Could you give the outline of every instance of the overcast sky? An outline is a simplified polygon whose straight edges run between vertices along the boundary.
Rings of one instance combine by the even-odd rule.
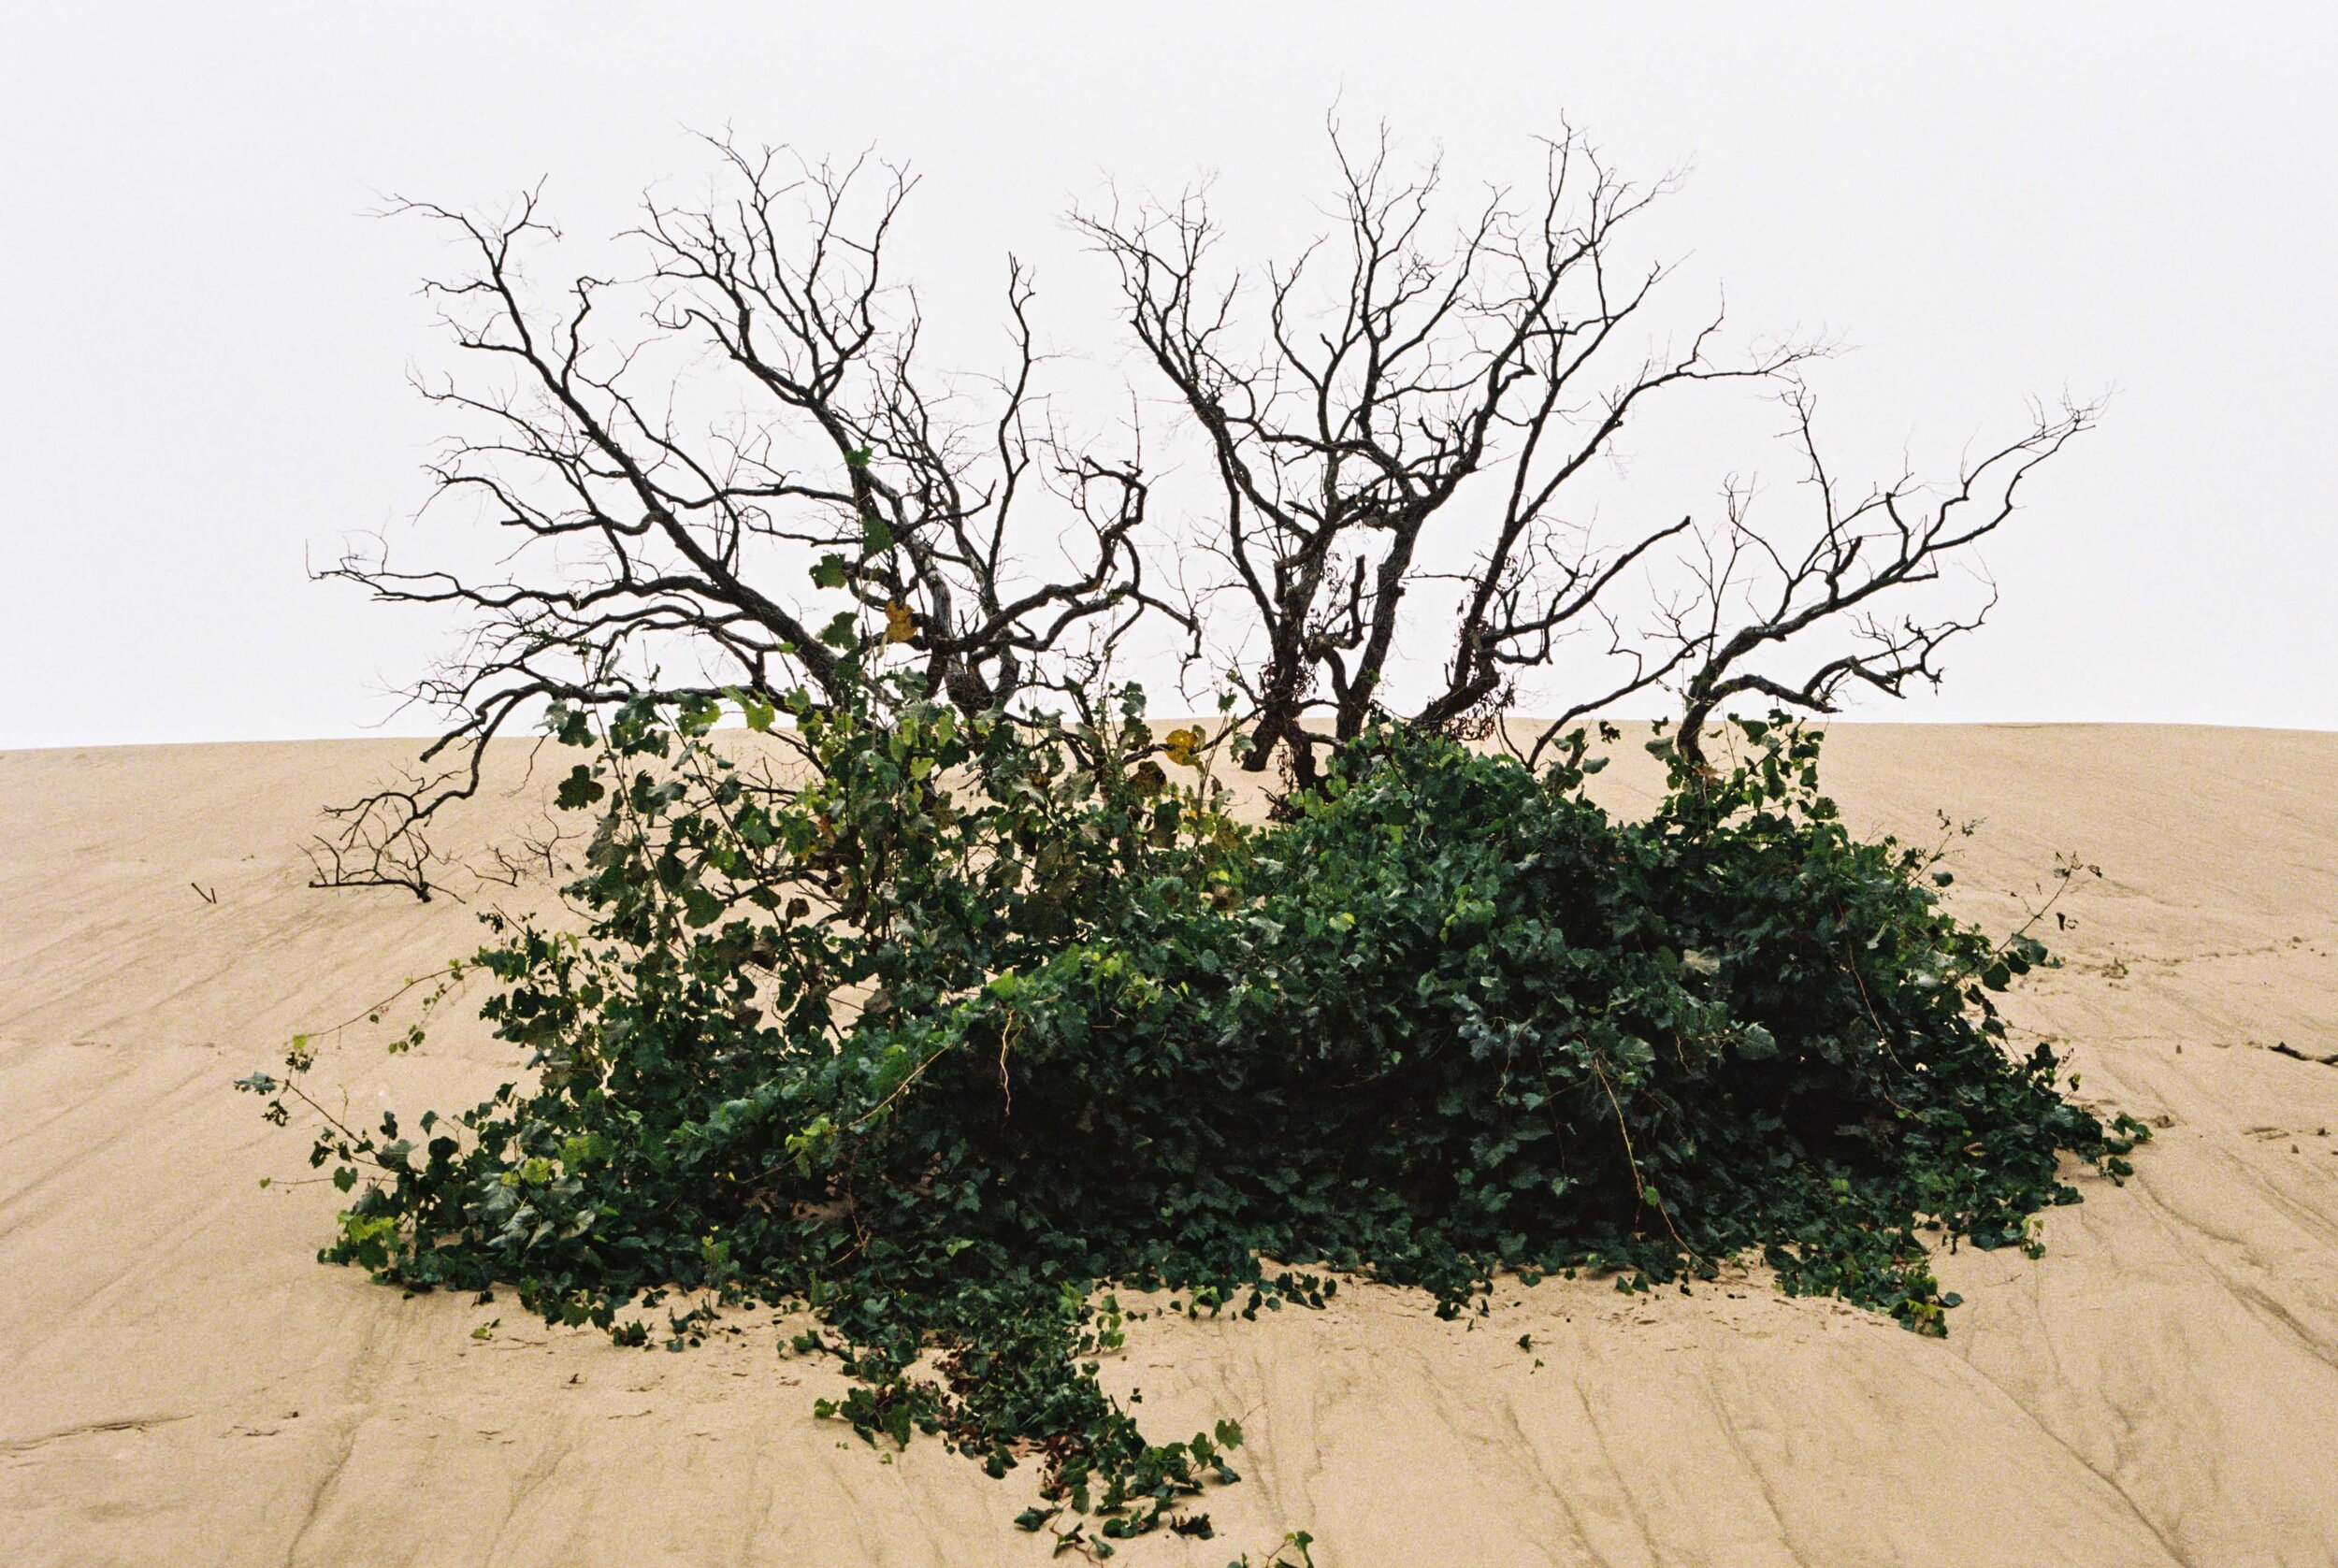
[[[1390,128],[1463,179],[1531,173],[1534,139],[1571,122],[1628,171],[1687,173],[1652,237],[1740,321],[1835,333],[1854,350],[1818,377],[1855,443],[1947,453],[2019,420],[2028,396],[2114,394],[2103,425],[2042,475],[2028,513],[1986,556],[2005,597],[1993,625],[1956,653],[1941,694],[1858,715],[1964,720],[2140,720],[2338,728],[2338,574],[2330,451],[2338,418],[2337,31],[2326,7],[1963,6],[1172,5],[238,4],[15,7],[0,56],[0,445],[10,478],[0,496],[0,746],[338,735],[423,726],[388,697],[442,647],[443,628],[305,576],[351,532],[397,526],[426,496],[420,464],[444,428],[404,379],[440,350],[415,281],[443,256],[426,231],[367,216],[389,192],[481,205],[540,179],[572,233],[608,235],[645,184],[705,173],[692,128],[844,155],[872,145],[923,174],[906,244],[934,309],[989,324],[1005,252],[1034,258],[1051,326],[1079,337],[1100,277],[1060,217],[1104,183],[1167,191],[1214,172],[1224,210],[1271,247],[1305,226],[1324,186],[1324,115]]]

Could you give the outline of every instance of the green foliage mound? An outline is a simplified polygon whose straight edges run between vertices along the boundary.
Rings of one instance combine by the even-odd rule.
[[[802,1303],[819,1321],[792,1348],[840,1355],[857,1385],[832,1414],[873,1441],[933,1431],[997,1474],[1036,1459],[1042,1502],[1019,1521],[1092,1552],[1158,1525],[1206,1534],[1207,1517],[1172,1507],[1233,1471],[1238,1427],[1156,1445],[1095,1376],[1124,1320],[1099,1285],[1166,1287],[1183,1312],[1320,1303],[1345,1273],[1425,1287],[1450,1315],[1479,1300],[1498,1271],[1612,1270],[1623,1289],[1710,1276],[1725,1259],[1758,1255],[1792,1292],[1837,1292],[1938,1334],[1948,1306],[1927,1264],[1927,1240],[2028,1245],[2031,1215],[2079,1196],[2057,1172],[2066,1153],[2122,1176],[2138,1125],[2105,1126],[2064,1097],[2051,1052],[2010,1055],[1990,993],[2046,956],[2027,935],[1997,943],[1938,907],[1932,856],[1852,836],[1816,787],[1817,739],[1790,726],[1744,725],[1746,761],[1718,778],[1681,768],[1652,817],[1619,821],[1584,796],[1585,746],[1546,773],[1401,729],[1367,734],[1272,824],[1245,827],[1220,811],[1200,731],[1154,737],[1132,691],[1111,725],[962,716],[918,700],[846,712],[799,703],[790,777],[735,763],[709,743],[713,704],[634,705],[599,732],[578,712],[555,715],[559,738],[583,751],[558,798],[598,823],[570,894],[583,935],[493,918],[493,941],[462,967],[493,978],[484,1014],[537,1071],[460,1115],[359,1129],[326,1119],[311,1155],[354,1197],[324,1257],[410,1287],[513,1288],[544,1316],[649,1340],[643,1309],[689,1292],[661,1336],[676,1347],[701,1335],[720,1303]],[[297,1045],[291,1076],[247,1079],[283,1121],[310,1054]],[[1199,784],[1172,784],[1163,758],[1202,768]]]

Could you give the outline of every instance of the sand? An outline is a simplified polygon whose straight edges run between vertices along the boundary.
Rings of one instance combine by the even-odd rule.
[[[2175,728],[1841,726],[1830,750],[1830,784],[1855,822],[1933,838],[1939,811],[1983,823],[1957,861],[1959,908],[2002,924],[2068,850],[2103,869],[2069,900],[2068,966],[2022,984],[2013,1019],[2074,1049],[2086,1099],[2161,1124],[2125,1187],[2084,1178],[2085,1202],[2047,1216],[2044,1258],[1959,1252],[1939,1269],[1966,1301],[1939,1342],[1831,1301],[1788,1300],[1750,1280],[1637,1299],[1587,1280],[1510,1291],[1475,1326],[1436,1322],[1419,1297],[1365,1287],[1253,1323],[1144,1323],[1107,1372],[1165,1436],[1238,1416],[1248,1480],[1209,1499],[1218,1540],[1138,1542],[1119,1561],[1214,1567],[1307,1528],[1321,1564],[2303,1564],[2338,1559],[2338,1068],[2291,1057],[2338,1054],[2338,736]],[[826,1374],[776,1355],[767,1324],[687,1355],[626,1350],[460,1297],[407,1298],[312,1260],[337,1195],[302,1178],[304,1141],[267,1129],[230,1082],[471,942],[473,906],[309,889],[298,846],[317,810],[395,763],[395,741],[60,751],[0,755],[0,1564],[1037,1564],[1046,1544],[1012,1529],[1029,1471],[998,1484],[929,1442],[888,1462],[809,1414]],[[319,1073],[361,1110],[460,1105],[512,1067],[473,1024],[395,1059],[364,1029],[342,1035]],[[469,839],[512,833],[539,810],[527,789],[472,813]],[[1628,759],[1601,782],[1619,801],[1646,798],[1649,770]]]

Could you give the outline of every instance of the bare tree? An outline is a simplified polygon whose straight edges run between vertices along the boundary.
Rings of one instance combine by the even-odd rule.
[[[916,299],[886,273],[885,250],[912,182],[893,168],[811,166],[716,141],[722,194],[696,208],[644,202],[642,272],[622,281],[580,275],[544,302],[527,291],[522,255],[556,237],[531,194],[496,223],[420,203],[401,207],[446,224],[471,259],[468,272],[430,286],[458,348],[506,373],[422,388],[469,425],[433,469],[440,501],[468,500],[511,549],[493,570],[396,569],[383,553],[350,556],[329,571],[385,599],[468,610],[471,636],[417,694],[450,716],[417,776],[346,806],[319,853],[320,881],[429,889],[435,814],[478,790],[487,741],[544,701],[603,708],[641,695],[852,701],[878,664],[972,712],[1052,691],[1087,710],[1087,684],[1141,615],[1169,617],[1197,647],[1206,602],[1231,595],[1258,637],[1234,666],[1250,770],[1281,761],[1298,788],[1320,778],[1319,754],[1383,719],[1463,734],[1489,728],[1571,638],[1588,637],[1599,673],[1560,701],[1523,754],[1532,764],[1579,719],[1651,690],[1678,698],[1681,755],[1701,769],[1706,725],[1739,698],[1832,713],[1845,691],[1939,680],[1938,650],[1987,611],[1917,615],[1908,597],[2009,519],[2024,478],[2095,419],[2093,407],[2063,407],[1935,490],[1908,476],[1861,492],[1841,486],[1822,458],[1801,372],[1822,347],[1790,340],[1730,350],[1718,309],[1669,336],[1652,323],[1668,268],[1626,257],[1632,224],[1669,186],[1627,183],[1571,134],[1549,145],[1540,180],[1524,194],[1492,189],[1446,232],[1439,170],[1393,172],[1385,134],[1360,150],[1332,131],[1340,180],[1332,234],[1249,281],[1221,266],[1205,194],[1073,216],[1116,267],[1133,339],[1200,435],[1215,496],[1193,538],[1225,577],[1174,603],[1145,585],[1149,485],[1136,451],[1107,456],[1061,435],[1036,390],[1030,276],[1009,258],[1006,301],[1014,351],[979,419],[919,362]],[[1794,416],[1789,437],[1818,500],[1815,520],[1777,528],[1733,481],[1717,524],[1663,517],[1611,537],[1580,521],[1581,482],[1651,405],[1722,381],[1775,389]],[[1442,671],[1407,712],[1392,709],[1392,662],[1436,649]],[[1055,539],[1025,519],[1034,493],[1057,502]],[[708,417],[684,417],[698,373]],[[1689,587],[1667,597],[1655,583],[1680,568]]]
[[[1897,695],[1911,679],[1938,680],[1934,653],[1972,620],[1888,620],[1876,599],[1922,583],[2007,519],[2020,478],[2093,419],[2094,409],[2066,409],[1968,471],[1943,502],[1906,477],[1849,506],[1819,457],[1799,373],[1824,346],[1793,340],[1728,353],[1717,310],[1672,347],[1650,347],[1642,325],[1669,269],[1624,258],[1628,226],[1669,188],[1626,183],[1572,134],[1550,146],[1542,183],[1524,199],[1494,190],[1442,242],[1434,229],[1440,173],[1393,174],[1385,133],[1360,152],[1333,129],[1341,183],[1333,232],[1251,283],[1215,259],[1220,237],[1204,192],[1076,220],[1118,268],[1133,334],[1205,439],[1221,498],[1207,534],[1264,642],[1234,673],[1252,712],[1251,770],[1279,755],[1301,787],[1317,776],[1316,753],[1382,717],[1434,729],[1479,729],[1510,707],[1521,672],[1550,666],[1567,637],[1590,634],[1606,673],[1561,701],[1526,753],[1531,760],[1583,716],[1658,687],[1682,703],[1684,755],[1701,766],[1701,727],[1730,700],[1749,695],[1822,713],[1853,683]],[[1800,555],[1755,523],[1735,487],[1717,530],[1682,516],[1604,539],[1563,510],[1628,423],[1659,398],[1722,381],[1774,385],[1797,413],[1795,439],[1825,497],[1819,542]],[[1443,680],[1406,713],[1390,710],[1391,655],[1445,641]],[[1851,629],[1851,646],[1791,680],[1758,669],[1790,639],[1815,640],[1829,626]],[[1699,592],[1630,616],[1618,606],[1676,554],[1690,562]],[[1434,581],[1433,625],[1407,601]]]
[[[421,202],[397,208],[446,224],[471,260],[462,276],[427,284],[458,349],[504,373],[421,387],[469,426],[435,464],[436,504],[469,499],[511,547],[492,571],[399,570],[382,548],[348,556],[325,572],[396,602],[459,607],[475,617],[468,641],[416,694],[450,718],[417,775],[336,811],[338,832],[319,843],[320,882],[431,889],[429,826],[442,807],[476,793],[487,741],[547,700],[605,708],[649,689],[672,698],[742,690],[765,700],[800,688],[816,701],[843,701],[858,669],[884,659],[914,669],[924,691],[976,712],[1069,677],[1053,652],[1107,646],[1148,602],[1136,544],[1148,493],[1136,455],[1102,455],[1063,439],[1035,391],[1031,278],[1010,257],[1006,298],[1014,352],[980,424],[957,412],[961,398],[921,368],[916,299],[885,272],[885,249],[912,182],[898,170],[805,165],[718,140],[721,194],[696,208],[648,200],[631,239],[646,253],[643,271],[624,281],[579,275],[547,302],[528,292],[523,258],[557,237],[532,193],[495,223]],[[1054,540],[1022,521],[1034,490],[1061,502]],[[712,365],[704,418],[685,417],[680,380]],[[1037,569],[1022,557],[1037,543],[1058,558]]]
[[[1263,330],[1239,343],[1244,279],[1212,267],[1218,236],[1203,195],[1079,220],[1118,266],[1134,335],[1207,439],[1223,498],[1215,541],[1264,632],[1265,653],[1238,676],[1256,718],[1248,767],[1261,770],[1280,748],[1300,784],[1315,777],[1318,747],[1355,736],[1384,705],[1391,654],[1421,635],[1404,631],[1405,601],[1441,559],[1476,555],[1458,574],[1459,604],[1442,684],[1408,720],[1445,728],[1491,715],[1508,699],[1518,669],[1548,663],[1564,636],[1595,627],[1625,667],[1616,681],[1569,705],[1561,724],[1656,684],[1689,662],[1688,651],[1651,659],[1621,631],[1602,597],[1637,561],[1690,528],[1684,518],[1603,548],[1561,514],[1561,496],[1652,397],[1699,382],[1780,379],[1815,351],[1790,343],[1728,359],[1717,352],[1718,314],[1672,351],[1652,350],[1627,334],[1667,275],[1663,266],[1624,267],[1617,252],[1625,227],[1666,190],[1625,183],[1573,136],[1551,145],[1542,186],[1523,205],[1493,191],[1447,245],[1431,233],[1440,175],[1393,175],[1385,134],[1360,157],[1334,130],[1342,184],[1335,234],[1263,275]],[[1328,273],[1328,300],[1312,309],[1308,285]]]

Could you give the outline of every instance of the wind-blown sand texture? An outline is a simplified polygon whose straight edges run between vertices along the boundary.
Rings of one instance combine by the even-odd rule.
[[[1107,1376],[1143,1388],[1148,1428],[1167,1437],[1238,1416],[1246,1482],[1207,1498],[1218,1540],[1145,1539],[1121,1561],[1214,1567],[1306,1527],[1321,1564],[2230,1565],[2338,1563],[2338,736],[2154,727],[1841,727],[1832,737],[1827,781],[1855,822],[1932,841],[1940,810],[1984,824],[1958,859],[1957,907],[2002,928],[2067,850],[2104,870],[2068,901],[2067,966],[2021,984],[2013,1021],[2074,1046],[2086,1099],[2161,1124],[2125,1188],[2085,1178],[2085,1202],[2049,1215],[2042,1259],[1967,1251],[1940,1260],[1944,1284],[1965,1295],[1942,1343],[1828,1300],[1788,1300],[1756,1279],[1636,1298],[1588,1279],[1505,1291],[1490,1319],[1441,1324],[1418,1296],[1359,1286],[1324,1312],[1138,1325]],[[618,1350],[595,1332],[546,1331],[508,1299],[411,1298],[312,1261],[338,1195],[303,1178],[306,1139],[267,1129],[229,1082],[474,942],[470,908],[382,893],[311,892],[299,845],[321,806],[388,770],[399,743],[334,742],[0,754],[0,1562],[11,1564],[1033,1564],[1049,1544],[1012,1529],[1031,1472],[996,1484],[928,1441],[888,1463],[809,1410],[834,1374],[777,1355],[768,1319],[691,1354]],[[317,1073],[365,1113],[459,1108],[510,1072],[512,1058],[469,1023],[391,1059],[377,1029],[343,1034]],[[541,788],[481,802],[464,836],[512,838],[539,811]],[[1600,783],[1617,802],[1647,799],[1653,774],[1630,752]]]

